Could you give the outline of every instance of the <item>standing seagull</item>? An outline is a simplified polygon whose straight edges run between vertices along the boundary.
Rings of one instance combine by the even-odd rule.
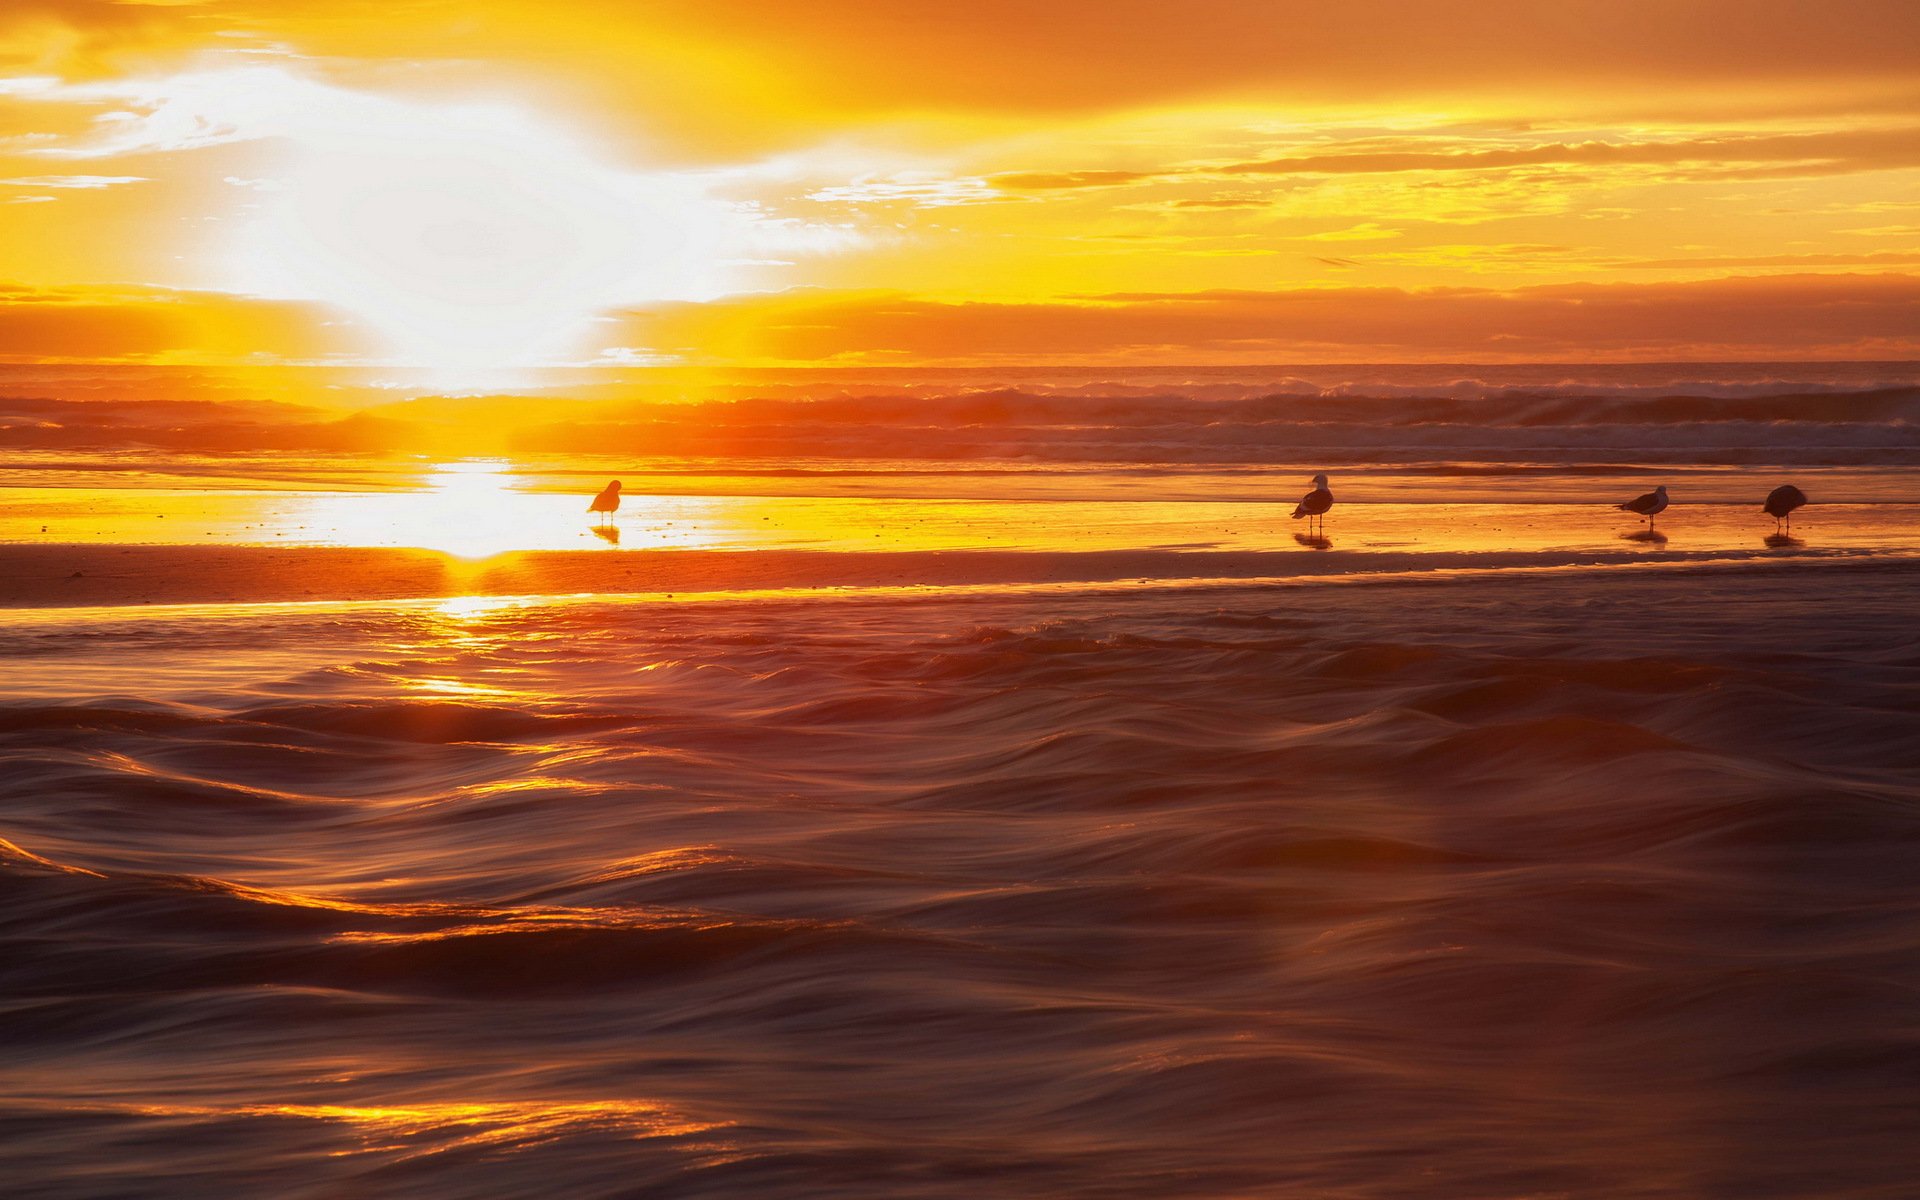
[[[612,514],[618,510],[621,499],[621,483],[617,479],[609,483],[606,488],[597,494],[591,502],[588,509],[590,513],[605,514],[608,521],[612,520]]]
[[[1788,532],[1791,528],[1791,513],[1798,508],[1808,504],[1808,498],[1801,490],[1792,485],[1783,485],[1768,493],[1762,509],[1776,520],[1776,534],[1780,531],[1781,520],[1785,519]]]
[[[1665,485],[1660,485],[1653,491],[1616,506],[1620,510],[1632,512],[1647,517],[1649,533],[1653,528],[1653,517],[1669,507],[1669,499]]]
[[[1324,515],[1332,506],[1334,498],[1328,486],[1328,477],[1323,473],[1313,476],[1314,489],[1304,496],[1291,515],[1293,519],[1310,518],[1321,518],[1322,529]]]

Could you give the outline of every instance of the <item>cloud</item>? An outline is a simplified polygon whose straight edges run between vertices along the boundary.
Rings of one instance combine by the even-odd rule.
[[[149,182],[144,176],[65,175],[51,176],[31,176],[0,179],[0,186],[11,186],[67,190],[96,190],[129,184]]]
[[[99,77],[112,74],[133,59],[153,53],[179,38],[194,39],[187,5],[161,5],[110,0],[8,0],[0,9],[0,72],[16,76],[50,75],[69,79]]]
[[[948,178],[929,173],[902,172],[882,177],[868,176],[845,185],[822,188],[809,193],[806,198],[816,202],[860,205],[873,204],[906,203],[918,207],[947,207],[965,204],[998,202],[1006,198],[1001,193],[979,178]]]
[[[78,0],[9,0],[0,7],[0,72],[98,79],[134,65],[174,70],[215,45],[299,53],[343,77],[426,71],[511,87],[531,86],[624,119],[653,146],[669,143],[693,157],[815,144],[825,128],[1120,113],[1215,104],[1291,113],[1379,108],[1495,112],[1535,119],[1594,112],[1739,114],[1912,112],[1918,98],[1910,47],[1920,43],[1920,7],[1902,0],[1614,0],[1610,3],[1544,4],[1529,0],[1207,0],[1172,6],[1161,0],[1059,0],[926,0],[905,17],[897,0],[817,0],[798,11],[786,0],[569,0],[326,0],[211,0],[195,5]]]
[[[1558,244],[1530,243],[1451,243],[1430,245],[1399,251],[1373,251],[1366,255],[1369,265],[1402,264],[1429,267],[1443,267],[1472,272],[1501,271],[1534,267],[1545,264],[1563,268],[1568,262],[1586,262],[1591,258],[1578,247]]]
[[[1452,133],[1360,139],[1326,150],[1234,162],[1171,165],[1155,170],[1075,170],[1001,173],[945,180],[923,174],[913,187],[934,196],[944,187],[969,200],[984,199],[983,188],[1014,192],[1075,192],[1155,183],[1174,184],[1230,178],[1288,180],[1443,173],[1473,173],[1506,178],[1549,200],[1550,209],[1565,207],[1544,189],[1577,183],[1634,182],[1698,182],[1802,178],[1920,167],[1920,125],[1883,129],[1846,129],[1809,133],[1733,133],[1652,140],[1604,139],[1488,145],[1490,138],[1464,139]],[[1260,208],[1272,202],[1242,195],[1176,200],[1152,206],[1161,209]],[[834,198],[858,199],[861,189],[833,189]],[[1620,175],[1638,168],[1670,168],[1653,174]],[[1391,142],[1391,150],[1354,148]]]
[[[356,351],[338,314],[317,305],[260,299],[215,292],[196,292],[132,286],[48,288],[0,287],[0,362],[125,361],[168,362],[234,362],[252,360],[314,360]]]
[[[818,361],[1083,355],[1245,358],[1320,353],[1443,355],[1490,344],[1563,352],[1531,326],[1493,343],[1436,316],[1478,305],[1488,317],[1541,310],[1542,296],[1508,290],[1506,307],[1416,289],[1438,282],[1517,284],[1544,279],[1654,280],[1763,271],[1917,270],[1902,200],[1920,163],[1920,6],[1888,0],[1649,0],[1543,5],[1533,0],[1201,0],[1176,8],[1158,0],[929,0],[904,17],[896,0],[821,0],[800,12],[775,0],[461,0],[215,0],[188,6],[84,0],[0,0],[0,176],[0,259],[31,280],[130,279],[363,303],[405,332],[422,325],[383,270],[397,262],[341,217],[379,210],[370,226],[409,246],[383,144],[420,197],[443,190],[421,162],[464,140],[511,146],[509,187],[458,186],[457,197],[532,197],[545,213],[601,191],[554,182],[543,147],[576,146],[616,198],[638,187],[661,201],[645,222],[616,205],[611,227],[652,239],[626,258],[605,251],[619,238],[559,238],[594,266],[631,261],[615,287],[551,289],[587,321],[610,305],[655,305],[606,343],[721,360]],[[1051,292],[1285,287],[1358,280],[1404,286],[1377,302],[1416,323],[1400,342],[1351,297],[1350,331],[1315,323],[1340,288],[1283,307],[1302,332],[1253,320],[1279,301],[1047,300]],[[96,317],[102,343],[162,355],[229,353],[237,348],[152,298]],[[664,305],[795,283],[894,288],[885,306],[795,299]],[[1813,338],[1780,320],[1778,351],[1757,332],[1686,345],[1748,344],[1775,358]],[[527,123],[490,132],[465,119],[482,109]],[[443,324],[471,338],[472,315],[452,310]],[[158,348],[138,323],[150,316],[171,342]]]
[[[1037,303],[941,302],[896,294],[797,291],[705,305],[662,306],[625,314],[616,341],[649,352],[699,361],[743,364],[1077,362],[1469,361],[1905,357],[1920,353],[1920,278],[1900,275],[1795,275],[1652,284],[1580,283],[1513,289],[1302,288],[1292,290],[1098,294]]]
[[[1002,190],[1051,190],[1116,187],[1153,180],[1160,177],[1150,172],[1111,170],[1083,170],[1060,172],[1017,172],[996,174],[988,177],[985,182]]]
[[[1781,358],[1899,358],[1920,355],[1920,278],[1902,275],[1802,274],[1663,283],[1579,283],[1514,289],[1327,287],[1266,291],[1140,292],[1101,293],[1030,303],[941,301],[895,293],[798,290],[711,302],[664,304],[614,314],[603,335],[619,360],[723,365],[891,364],[904,366],[1050,362],[1183,363],[1370,361],[1672,360]],[[0,361],[205,363],[346,360],[365,349],[360,333],[323,306],[224,294],[134,288],[0,288]],[[1334,269],[1354,265],[1338,258],[1321,260]]]
[[[780,94],[841,112],[1000,111],[1023,113],[1132,107],[1194,96],[1231,96],[1347,103],[1351,98],[1482,95],[1505,86],[1534,92],[1618,94],[1625,85],[1725,96],[1730,86],[1772,87],[1798,81],[1886,81],[1912,87],[1911,46],[1920,43],[1920,11],[1901,0],[1857,0],[1816,8],[1793,0],[1618,0],[1605,4],[1543,6],[1532,0],[1312,0],[1277,6],[1268,0],[1200,0],[1176,6],[1153,0],[1034,5],[1027,0],[932,0],[903,20],[896,0],[817,0],[800,12],[782,0],[660,0],[641,9],[612,0],[582,5],[602,18],[580,30],[618,38],[620,25],[645,24],[663,41],[676,40],[736,58],[777,82]]]
[[[326,134],[352,128],[377,129],[382,120],[392,120],[399,105],[378,96],[334,87],[270,65],[219,66],[165,76],[133,77],[52,86],[35,95],[42,101],[102,108],[84,135],[26,149],[34,157],[74,160],[103,159],[127,155],[192,150],[295,133]]]
[[[1920,252],[1875,252],[1871,253],[1816,253],[1750,256],[1720,256],[1634,260],[1610,264],[1621,268],[1674,270],[1843,266],[1895,266],[1920,264]]]
[[[1302,235],[1294,240],[1313,241],[1360,241],[1394,239],[1403,236],[1403,231],[1383,227],[1373,222],[1365,222],[1354,226],[1307,235]]]
[[[1223,197],[1217,198],[1176,200],[1164,206],[1171,209],[1253,209],[1270,207],[1272,202],[1269,198]]]
[[[1424,171],[1473,171],[1553,164],[1637,165],[1699,163],[1795,163],[1771,169],[1782,175],[1893,169],[1920,166],[1920,126],[1888,129],[1627,142],[1595,140],[1575,143],[1559,142],[1475,150],[1368,152],[1303,155],[1227,164],[1200,173],[1279,175],[1308,174],[1370,174]]]

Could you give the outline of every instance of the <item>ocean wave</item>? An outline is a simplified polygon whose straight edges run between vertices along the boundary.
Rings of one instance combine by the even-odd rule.
[[[136,617],[0,626],[7,665],[92,681],[59,700],[0,689],[0,1015],[12,1052],[0,1072],[1,1166],[41,1194],[269,1195],[297,1177],[308,1194],[1146,1196],[1477,1194],[1762,1195],[1813,1177],[1822,1196],[1867,1200],[1904,1188],[1914,1089],[1910,1009],[1920,954],[1920,765],[1911,566],[1870,571],[1780,570],[1721,580],[1638,574],[1159,594],[474,607],[361,606],[139,614],[166,637],[119,641]]]
[[[770,463],[873,460],[970,462],[1024,460],[1066,463],[1241,463],[1398,461],[1434,458],[1606,457],[1626,451],[1704,462],[1909,463],[1920,453],[1920,389],[1910,365],[1839,365],[1783,378],[1728,369],[1729,378],[1576,371],[1565,378],[1437,377],[1316,380],[1279,376],[1232,381],[1167,379],[1150,386],[1108,379],[953,382],[731,386],[687,404],[682,398],[602,399],[547,406],[512,397],[418,399],[351,414],[319,409],[231,406],[227,403],[19,397],[0,400],[0,443],[21,454],[154,453],[239,457],[298,482],[299,469],[273,462],[327,454],[352,462],[390,455],[396,448],[459,445],[461,454],[571,455],[629,452],[649,457],[717,460],[745,470]]]

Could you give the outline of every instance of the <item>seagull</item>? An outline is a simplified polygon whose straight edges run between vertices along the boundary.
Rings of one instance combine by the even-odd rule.
[[[617,479],[609,483],[606,488],[598,493],[591,502],[588,509],[590,513],[606,514],[606,518],[610,520],[613,513],[619,508],[621,496],[621,483]]]
[[[1649,532],[1653,527],[1653,518],[1669,506],[1669,499],[1665,485],[1660,485],[1653,491],[1616,506],[1620,510],[1632,512],[1647,517]]]
[[[1776,532],[1779,532],[1782,519],[1786,520],[1786,528],[1790,533],[1792,512],[1808,503],[1808,498],[1801,490],[1792,485],[1783,485],[1769,492],[1763,505],[1764,512],[1776,519]]]
[[[1295,519],[1321,517],[1323,526],[1323,516],[1331,508],[1334,498],[1328,487],[1328,477],[1323,473],[1313,476],[1314,489],[1304,496],[1291,515]]]

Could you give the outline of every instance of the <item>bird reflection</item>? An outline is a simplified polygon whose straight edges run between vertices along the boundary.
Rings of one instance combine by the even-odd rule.
[[[1653,529],[1644,529],[1620,534],[1621,540],[1645,543],[1658,546],[1664,546],[1669,540],[1665,534]]]
[[[621,532],[617,525],[597,525],[590,528],[593,535],[610,544],[615,545],[620,544]]]
[[[1799,539],[1785,533],[1776,532],[1765,536],[1762,541],[1766,547],[1772,549],[1783,549],[1802,548],[1806,545],[1803,539]]]
[[[1326,550],[1331,549],[1332,543],[1330,539],[1322,535],[1301,533],[1294,533],[1293,538],[1301,546],[1317,550]]]

